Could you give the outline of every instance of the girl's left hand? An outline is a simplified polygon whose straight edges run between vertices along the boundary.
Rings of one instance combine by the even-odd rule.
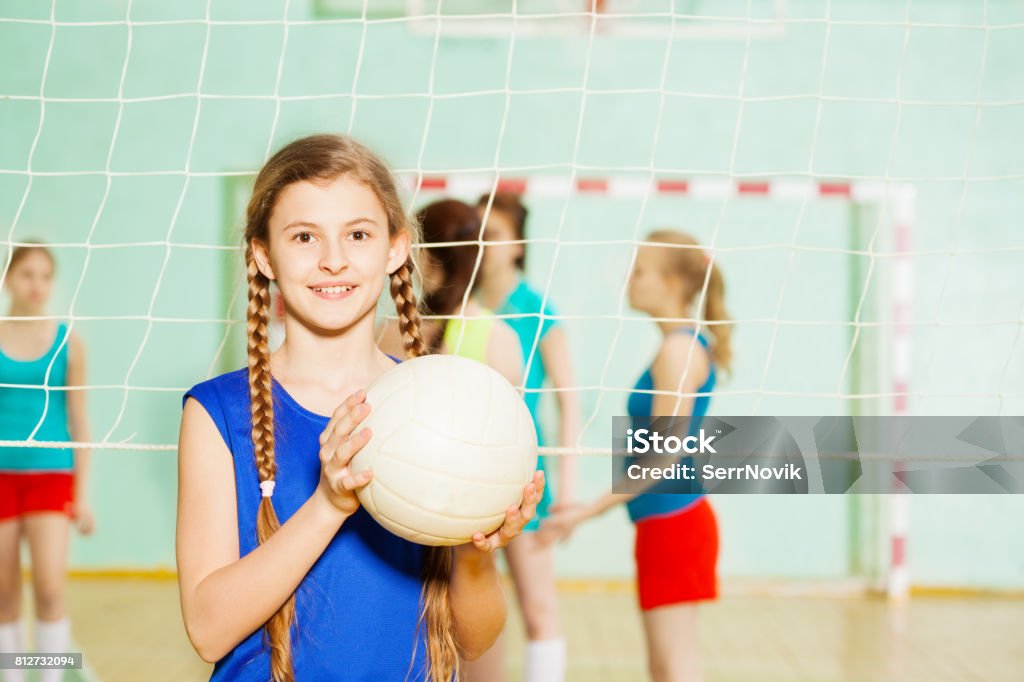
[[[536,514],[536,508],[542,497],[545,484],[544,471],[536,471],[531,482],[526,485],[524,489],[523,500],[519,506],[511,507],[507,510],[503,524],[491,534],[475,533],[472,539],[472,546],[483,552],[492,552],[497,549],[507,546],[512,539],[520,534],[523,529]]]
[[[95,520],[91,509],[88,504],[84,503],[75,502],[72,507],[71,514],[73,520],[78,531],[82,535],[88,535],[92,533],[95,528]]]

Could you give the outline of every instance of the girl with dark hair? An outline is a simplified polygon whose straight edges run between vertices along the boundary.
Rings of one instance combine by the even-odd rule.
[[[407,355],[426,354],[413,287],[415,226],[405,215],[389,170],[374,153],[345,136],[319,135],[298,140],[281,149],[260,170],[247,211],[245,242],[249,290],[248,323],[248,367],[198,384],[186,393],[179,444],[178,567],[183,616],[190,641],[205,661],[216,662],[212,680],[405,680],[447,682],[458,675],[460,658],[473,659],[489,648],[503,626],[506,607],[492,553],[518,534],[533,515],[544,486],[540,471],[525,488],[522,505],[508,509],[502,528],[462,546],[426,548],[389,534],[360,507],[355,491],[370,482],[372,471],[353,476],[347,464],[373,435],[357,428],[371,410],[363,389],[397,363],[374,344],[373,323],[379,297],[388,279]],[[271,355],[268,348],[269,282],[275,281],[285,303],[285,334],[283,345]]]
[[[423,306],[426,311],[441,318],[421,322],[421,332],[430,350],[463,356],[491,366],[517,387],[521,384],[523,364],[518,339],[513,330],[470,296],[476,285],[480,245],[481,225],[475,208],[460,201],[448,199],[432,203],[417,214],[423,235],[419,264],[423,288]],[[393,323],[384,326],[380,344],[383,350],[400,355],[403,351],[399,326]]]

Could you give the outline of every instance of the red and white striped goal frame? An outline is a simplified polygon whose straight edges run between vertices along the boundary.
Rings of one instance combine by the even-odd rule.
[[[688,198],[698,200],[762,197],[774,201],[798,201],[829,200],[876,206],[889,212],[892,233],[890,300],[891,332],[889,336],[890,408],[892,415],[907,415],[911,368],[911,335],[909,323],[913,294],[913,265],[910,248],[915,216],[916,189],[912,184],[874,180],[824,180],[793,178],[737,179],[722,177],[693,177],[587,176],[543,174],[517,177],[453,173],[449,174],[401,174],[400,181],[413,196],[443,194],[474,201],[483,194],[493,191],[516,193],[538,198],[555,198],[576,195],[606,196],[610,199],[638,199],[651,196]],[[907,539],[909,523],[909,500],[904,488],[897,483],[889,500],[889,560],[885,589],[891,599],[903,599],[910,595],[910,583],[907,556]]]

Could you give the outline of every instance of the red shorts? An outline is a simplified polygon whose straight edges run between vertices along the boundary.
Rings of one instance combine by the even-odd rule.
[[[60,512],[71,516],[74,488],[74,475],[70,472],[32,472],[20,473],[0,472],[0,521],[36,512]]]
[[[642,519],[636,525],[635,557],[637,565],[638,594],[641,610],[648,610],[667,605],[713,599],[717,596],[716,566],[718,553],[718,531],[715,516],[705,496],[686,509],[673,514]]]

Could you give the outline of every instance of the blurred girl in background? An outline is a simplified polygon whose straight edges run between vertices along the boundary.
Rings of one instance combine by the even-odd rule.
[[[20,540],[24,536],[28,542],[35,607],[35,650],[42,653],[66,653],[70,649],[71,629],[66,610],[65,591],[70,526],[73,522],[81,534],[92,533],[95,521],[87,501],[89,450],[57,447],[0,447],[0,652],[26,652],[20,616],[21,579]],[[64,389],[85,386],[85,347],[79,335],[70,332],[67,324],[43,317],[54,286],[55,260],[48,247],[33,244],[13,249],[4,283],[11,300],[7,318],[0,322],[0,385],[0,431],[0,440],[89,441],[85,391]],[[0,670],[0,678],[9,682],[24,681],[25,670]],[[59,669],[42,669],[39,682],[57,682],[64,672]]]
[[[731,362],[731,330],[724,302],[724,280],[707,252],[689,235],[667,230],[651,233],[637,254],[629,283],[630,307],[656,319],[663,338],[650,366],[638,379],[626,405],[636,428],[642,428],[650,416],[689,416],[689,433],[698,433],[720,370],[729,370]],[[590,503],[561,508],[545,522],[541,533],[551,538],[567,538],[578,524],[624,502],[636,527],[635,554],[639,602],[643,615],[650,675],[655,682],[697,682],[701,679],[698,659],[697,602],[717,598],[716,569],[719,539],[715,516],[706,497],[698,490],[691,494],[659,494],[648,492],[637,495],[606,493]],[[695,306],[703,294],[702,324],[697,322]]]

